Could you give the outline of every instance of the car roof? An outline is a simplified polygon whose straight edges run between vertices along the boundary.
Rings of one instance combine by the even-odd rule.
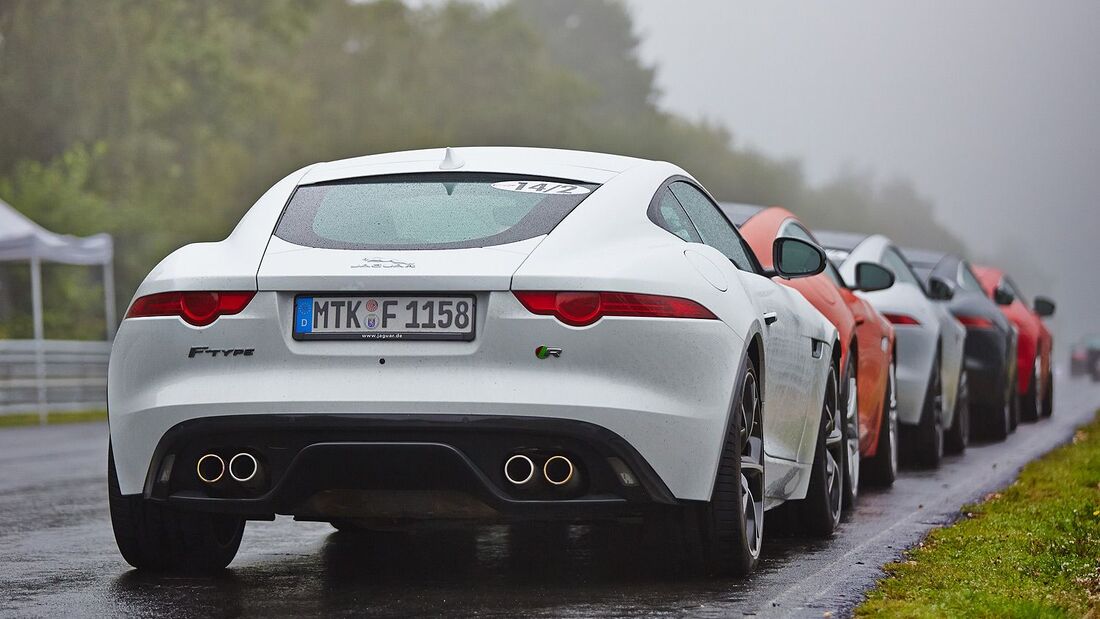
[[[754,216],[768,208],[762,206],[728,202],[720,202],[719,205],[722,210],[735,226],[739,227]]]
[[[458,147],[415,150],[372,155],[313,164],[300,181],[300,185],[368,176],[448,171],[461,172],[514,173],[568,179],[584,182],[603,183],[631,168],[651,162],[644,159],[609,154],[560,149],[517,147]]]
[[[850,252],[873,235],[858,233],[831,231],[815,231],[814,235],[823,248],[834,249],[838,249]]]
[[[922,267],[928,269],[933,269],[941,262],[952,255],[945,252],[941,252],[932,250],[919,249],[906,247],[900,249],[903,255],[909,263],[915,267]]]

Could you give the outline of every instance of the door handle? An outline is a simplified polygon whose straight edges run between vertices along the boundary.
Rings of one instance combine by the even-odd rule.
[[[763,318],[766,326],[769,326],[774,323],[778,321],[778,316],[776,312],[767,312],[763,314]]]

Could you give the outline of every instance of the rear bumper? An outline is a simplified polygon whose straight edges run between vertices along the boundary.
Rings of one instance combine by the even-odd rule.
[[[284,513],[308,520],[363,519],[394,521],[433,519],[498,520],[620,517],[637,513],[655,505],[676,503],[676,499],[643,457],[619,435],[590,423],[545,418],[486,416],[397,415],[246,415],[194,419],[171,428],[157,445],[145,482],[144,497],[183,508],[264,518]],[[566,455],[576,466],[576,475],[570,483],[557,487],[544,481],[539,470],[532,481],[519,487],[504,479],[503,464],[514,453],[529,455],[537,464],[553,455]],[[249,483],[236,482],[227,475],[213,484],[204,483],[196,476],[196,463],[203,454],[216,453],[226,461],[240,451],[252,454],[260,462],[260,474]]]
[[[965,350],[965,363],[969,384],[970,402],[985,406],[1002,406],[1003,402],[1008,370],[1006,366],[1010,360],[1007,335],[995,329],[968,329]]]
[[[899,422],[906,424],[915,425],[920,422],[932,369],[939,341],[937,332],[924,327],[906,326],[895,326],[897,359],[896,376],[898,412]]]
[[[735,385],[746,343],[721,321],[649,319],[607,317],[586,328],[566,327],[551,317],[529,314],[510,293],[491,293],[480,301],[476,339],[468,342],[296,341],[289,336],[290,314],[277,321],[270,317],[290,311],[290,297],[279,304],[276,293],[259,293],[243,313],[223,317],[208,327],[194,328],[173,317],[124,320],[115,339],[109,371],[108,394],[111,439],[122,494],[141,494],[158,445],[171,429],[194,420],[222,417],[357,417],[376,419],[430,415],[455,420],[489,417],[543,418],[587,423],[615,433],[641,454],[678,500],[710,500]],[[251,355],[189,357],[195,345],[218,349],[255,349]],[[552,345],[565,351],[561,356],[540,360],[534,352],[539,345]],[[426,435],[416,441],[434,441]]]

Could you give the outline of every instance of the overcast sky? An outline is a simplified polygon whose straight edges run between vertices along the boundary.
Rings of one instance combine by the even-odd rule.
[[[905,176],[937,204],[937,215],[968,243],[975,258],[1012,255],[1022,288],[1030,295],[1050,293],[1060,301],[1058,327],[1067,338],[1089,328],[1100,331],[1100,20],[1100,3],[1095,0],[968,0],[964,2],[910,2],[898,0],[845,0],[841,2],[748,2],[725,0],[627,0],[635,15],[646,61],[657,66],[663,106],[691,117],[719,120],[734,132],[739,142],[775,155],[799,158],[810,180],[821,182],[848,166],[875,171],[879,177]],[[1063,338],[1057,360],[1063,361],[1068,342]]]

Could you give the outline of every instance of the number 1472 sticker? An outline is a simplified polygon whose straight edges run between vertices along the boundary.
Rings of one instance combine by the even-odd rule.
[[[498,182],[491,185],[495,189],[515,192],[560,195],[577,195],[586,194],[590,192],[588,188],[576,185],[556,182],[515,180]]]

